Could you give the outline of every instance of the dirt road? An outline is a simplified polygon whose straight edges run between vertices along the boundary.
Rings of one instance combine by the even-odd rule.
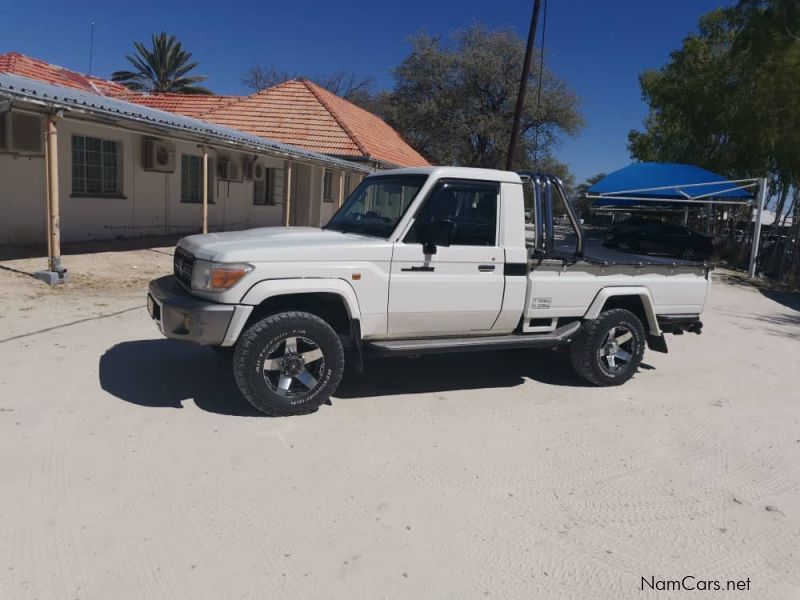
[[[0,279],[0,599],[269,598],[695,598],[698,594],[642,589],[642,579],[751,580],[741,598],[788,599],[800,595],[800,307],[797,298],[717,281],[702,336],[671,337],[669,355],[646,354],[646,367],[623,388],[584,388],[560,354],[523,351],[373,362],[365,376],[348,375],[333,404],[302,418],[269,419],[259,416],[239,397],[225,361],[208,350],[161,339],[143,309],[144,281],[170,268],[169,252],[141,250],[124,255],[71,257],[74,285],[55,291],[7,268],[27,271],[30,262],[6,261]],[[111,282],[94,278],[101,265],[115,267]],[[728,598],[734,593],[721,591],[706,596]]]

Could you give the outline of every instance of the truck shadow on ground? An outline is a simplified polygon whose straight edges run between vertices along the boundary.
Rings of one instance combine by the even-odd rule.
[[[120,399],[140,406],[170,408],[183,408],[183,401],[192,400],[198,408],[215,413],[233,416],[263,416],[242,397],[233,379],[229,360],[217,355],[211,350],[183,342],[163,339],[124,342],[113,346],[102,355],[99,362],[99,379],[102,389]]]
[[[433,355],[416,358],[367,359],[364,374],[346,372],[342,382],[336,394],[336,398],[353,398],[443,392],[470,389],[496,389],[509,388],[521,385],[528,379],[551,385],[574,387],[587,387],[586,383],[575,375],[571,368],[568,355],[564,352],[525,350],[498,351]]]
[[[124,342],[113,346],[102,355],[99,362],[99,379],[102,389],[120,400],[147,407],[182,408],[185,400],[192,400],[199,409],[232,416],[262,416],[241,395],[233,379],[229,360],[218,356],[211,350],[178,341],[158,339]],[[343,399],[443,392],[470,389],[503,389],[522,385],[527,378],[546,384],[579,388],[587,385],[572,372],[567,354],[563,352],[519,350],[426,356],[418,358],[370,359],[363,374],[347,371],[333,400]]]

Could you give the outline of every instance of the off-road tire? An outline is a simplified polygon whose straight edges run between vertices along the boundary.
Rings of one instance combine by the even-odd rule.
[[[646,340],[644,328],[639,318],[633,313],[625,309],[611,309],[600,314],[597,319],[585,321],[578,336],[570,343],[570,357],[573,369],[579,376],[588,382],[598,386],[614,386],[623,384],[635,374],[643,358]],[[632,360],[617,372],[611,373],[603,363],[600,354],[610,330],[617,327],[624,327],[633,334],[630,345]]]
[[[328,401],[340,383],[345,364],[342,344],[337,334],[327,322],[310,313],[293,311],[274,314],[266,317],[248,327],[241,335],[236,345],[233,360],[233,372],[236,383],[245,398],[258,410],[270,416],[284,416],[306,414],[316,411],[320,405]],[[323,353],[324,368],[317,379],[318,383],[314,388],[290,398],[271,389],[265,378],[263,365],[269,349],[289,337],[299,337],[313,341]]]

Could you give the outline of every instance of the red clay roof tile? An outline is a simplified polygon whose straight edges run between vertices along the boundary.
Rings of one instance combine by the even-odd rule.
[[[425,166],[430,164],[393,129],[377,116],[305,79],[294,79],[212,110],[201,117],[206,120],[245,131],[253,134],[324,153],[336,155],[369,158],[397,166]]]
[[[130,90],[118,83],[91,76],[84,75],[74,71],[14,52],[0,55],[0,72],[5,72],[56,85],[60,85],[93,93],[116,97],[130,93]]]
[[[149,107],[192,117],[197,117],[241,98],[237,96],[197,95],[181,94],[172,93],[147,95],[129,91],[122,99]]]

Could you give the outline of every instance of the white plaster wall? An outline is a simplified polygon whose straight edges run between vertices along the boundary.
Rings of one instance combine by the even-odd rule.
[[[45,240],[45,162],[43,156],[29,156],[0,153],[0,243],[27,244]]]
[[[174,173],[146,171],[141,168],[141,143],[146,135],[103,125],[65,119],[58,122],[59,180],[62,240],[66,242],[171,233],[192,233],[202,229],[202,205],[198,203],[182,203],[180,199],[180,157],[183,153],[201,155],[196,143],[176,141],[176,169]],[[0,243],[32,243],[45,241],[45,162],[43,156],[22,156],[0,151]],[[209,230],[218,230],[283,225],[286,194],[286,164],[284,159],[260,156],[257,160],[265,167],[274,169],[276,205],[253,205],[253,181],[232,182],[216,179],[216,161],[222,158],[239,161],[253,156],[236,152],[211,149],[209,153],[209,165],[214,177],[210,190],[213,203],[209,205]],[[118,141],[121,145],[120,168],[123,197],[76,197],[72,195],[71,167],[71,137],[75,133]],[[323,215],[321,204],[322,186],[322,167],[294,163],[293,177],[297,179],[297,196],[293,200],[305,205],[297,216],[296,224],[321,225],[330,217],[327,206],[335,208],[337,203],[328,203]]]

